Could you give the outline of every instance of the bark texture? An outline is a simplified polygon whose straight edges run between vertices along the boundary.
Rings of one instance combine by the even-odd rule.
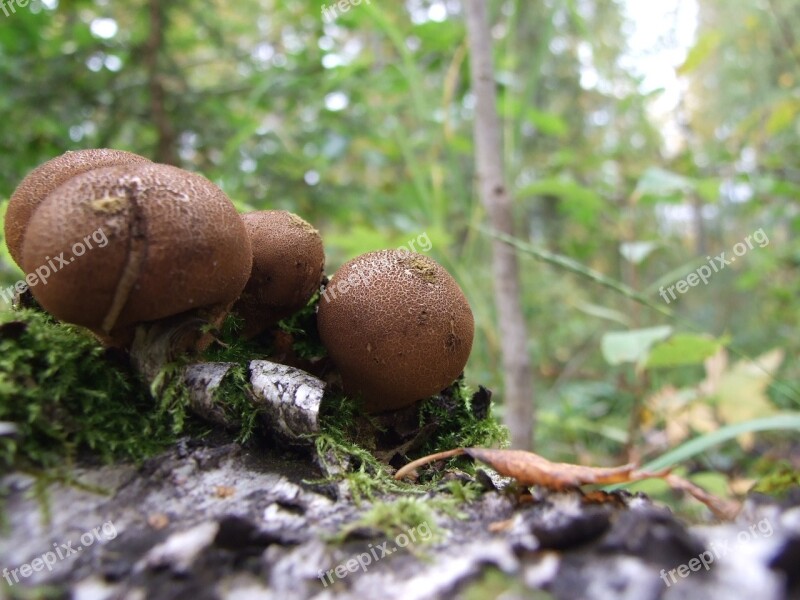
[[[736,523],[690,527],[643,497],[621,493],[600,504],[575,492],[536,494],[521,504],[502,478],[478,472],[485,490],[476,500],[458,505],[456,511],[433,510],[427,524],[388,533],[368,526],[353,526],[378,501],[397,502],[397,495],[355,502],[346,485],[319,483],[320,474],[307,457],[261,444],[246,449],[221,436],[214,441],[187,440],[143,465],[81,466],[70,473],[88,488],[55,484],[48,489],[49,517],[37,497],[35,477],[20,472],[0,475],[0,489],[6,489],[8,525],[0,533],[0,573],[9,577],[0,576],[0,600],[45,597],[40,585],[50,585],[46,597],[102,600],[171,600],[181,597],[195,600],[379,598],[404,600],[480,598],[518,598],[667,600],[692,598],[782,600],[800,594],[800,495],[782,505],[760,497],[749,500]],[[446,487],[416,498],[422,502],[450,497]],[[51,568],[42,568],[44,554]]]

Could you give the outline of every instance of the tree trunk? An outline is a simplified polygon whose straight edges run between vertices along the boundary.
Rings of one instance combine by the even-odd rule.
[[[166,92],[164,84],[164,76],[160,68],[160,56],[164,48],[166,23],[165,19],[166,5],[159,0],[150,0],[148,5],[149,11],[149,34],[145,49],[145,62],[148,73],[148,85],[150,96],[150,117],[156,129],[157,137],[156,147],[152,158],[156,162],[166,164],[175,165],[179,164],[176,145],[176,134],[166,104]]]
[[[491,34],[485,0],[465,0],[466,21],[469,40],[472,85],[476,100],[476,111],[474,128],[476,169],[482,202],[487,210],[493,230],[513,236],[513,221],[511,200],[506,187],[503,169],[499,117],[497,113],[492,61]],[[533,423],[534,418],[532,369],[527,348],[526,327],[520,300],[521,294],[517,257],[512,247],[496,239],[492,243],[493,257],[492,262],[495,298],[502,341],[502,361],[504,372],[504,420],[510,431],[512,447],[527,449],[532,445]]]

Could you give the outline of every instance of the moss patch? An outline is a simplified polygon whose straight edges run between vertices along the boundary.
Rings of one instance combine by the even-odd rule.
[[[420,456],[448,449],[462,447],[505,447],[509,444],[508,431],[491,414],[492,410],[491,393],[481,386],[476,393],[467,385],[462,375],[457,381],[443,392],[424,401],[420,408],[420,427],[430,423],[437,424],[437,433],[422,449]]]
[[[80,328],[58,323],[46,314],[30,309],[0,314],[0,421],[15,423],[17,435],[0,437],[0,462],[8,468],[50,468],[71,463],[80,452],[88,452],[107,462],[119,457],[141,459],[167,447],[174,439],[170,426],[157,414],[152,401],[136,376],[127,366],[123,357],[102,348],[93,337]]]
[[[354,532],[361,529],[377,529],[384,537],[391,538],[413,531],[420,531],[425,535],[415,536],[417,543],[431,543],[441,539],[442,533],[435,520],[435,514],[428,505],[418,499],[410,498],[400,498],[394,501],[384,502],[377,502],[358,519],[344,527],[331,541],[338,544],[342,543]]]
[[[800,471],[793,468],[788,462],[770,466],[771,472],[763,476],[755,485],[752,491],[777,498],[787,498],[792,491],[800,489]]]

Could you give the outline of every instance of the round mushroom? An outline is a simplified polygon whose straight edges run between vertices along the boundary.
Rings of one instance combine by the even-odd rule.
[[[162,320],[177,315],[189,315],[195,334],[201,322],[219,322],[244,288],[251,270],[252,254],[248,233],[233,204],[219,188],[202,176],[167,165],[144,163],[96,169],[75,176],[51,192],[40,204],[28,223],[22,253],[24,270],[35,279],[27,282],[35,298],[47,311],[62,320],[90,328],[109,344],[129,345],[136,325]]]
[[[7,246],[14,261],[22,268],[22,249],[26,228],[31,216],[39,204],[55,189],[74,176],[96,168],[144,163],[150,163],[148,159],[129,152],[110,149],[90,149],[86,150],[69,151],[42,164],[25,177],[11,196],[6,212],[4,229]]]
[[[317,230],[299,216],[285,210],[264,210],[241,215],[249,235],[253,251],[253,263],[249,280],[242,294],[233,308],[233,312],[241,316],[244,321],[242,336],[246,338],[254,337],[279,321],[303,308],[320,286],[323,274],[325,258],[322,240]]]
[[[463,370],[471,350],[474,333],[474,320],[467,299],[451,275],[435,261],[425,256],[400,249],[366,253],[344,264],[331,279],[319,302],[318,326],[321,339],[341,375],[344,392],[363,399],[366,412],[376,413],[403,408],[442,390],[454,381]]]

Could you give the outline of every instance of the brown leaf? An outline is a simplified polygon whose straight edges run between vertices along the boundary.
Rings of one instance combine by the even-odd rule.
[[[538,485],[557,490],[589,484],[605,484],[622,483],[631,481],[636,467],[632,464],[611,468],[598,468],[562,463],[554,463],[534,453],[520,450],[505,450],[474,448],[468,448],[464,450],[466,454],[488,465],[502,475],[514,478],[520,485],[527,486]]]
[[[398,471],[394,479],[401,479],[418,467],[434,461],[465,454],[486,464],[502,475],[513,478],[522,486],[538,485],[554,490],[562,490],[566,488],[574,488],[589,484],[606,485],[620,483],[628,483],[653,478],[662,478],[674,489],[686,492],[705,504],[719,518],[731,519],[740,510],[737,503],[717,498],[696,485],[671,474],[669,469],[656,472],[639,471],[634,463],[612,468],[590,467],[565,463],[554,463],[534,453],[520,450],[487,449],[481,448],[465,448],[442,452],[413,461]]]

